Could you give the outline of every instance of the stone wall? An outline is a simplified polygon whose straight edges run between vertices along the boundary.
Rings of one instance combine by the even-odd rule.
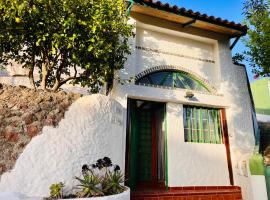
[[[32,138],[41,133],[42,128],[45,126],[57,126],[59,122],[64,116],[64,114],[67,109],[74,101],[81,96],[78,94],[66,93],[62,91],[56,93],[46,92],[41,90],[35,91],[23,86],[13,86],[5,85],[0,83],[0,160],[0,175],[7,171],[12,169],[17,159],[22,152],[26,145],[30,142]]]

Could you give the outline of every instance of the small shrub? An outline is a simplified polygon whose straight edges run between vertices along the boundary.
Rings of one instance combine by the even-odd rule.
[[[108,171],[105,176],[102,184],[103,190],[106,195],[118,194],[123,192],[125,188],[124,187],[122,184],[125,182],[124,176],[120,170],[120,167],[116,165],[113,171]]]
[[[61,182],[53,184],[50,187],[50,197],[46,199],[56,199],[63,198],[63,192],[64,184]]]
[[[83,178],[75,177],[75,179],[79,181],[80,184],[77,186],[83,191],[78,192],[77,195],[79,198],[86,197],[84,198],[98,196],[102,196],[105,194],[102,192],[101,183],[101,179],[97,174],[96,175],[92,169],[84,168],[86,166],[83,166]]]
[[[87,198],[92,197],[112,195],[122,193],[125,189],[124,185],[125,178],[118,165],[113,165],[111,159],[107,157],[102,158],[104,159],[98,159],[95,164],[87,165],[86,164],[82,166],[82,178],[76,176],[75,178],[79,183],[77,186],[78,191],[75,196],[78,198]],[[68,198],[73,197],[73,199],[75,194],[63,195],[63,191],[64,183],[57,183],[59,184],[54,184],[50,186],[51,195],[48,199],[48,200],[60,198]]]
[[[261,154],[255,154],[250,158],[249,162],[249,166],[251,175],[264,175],[264,167],[263,158]]]

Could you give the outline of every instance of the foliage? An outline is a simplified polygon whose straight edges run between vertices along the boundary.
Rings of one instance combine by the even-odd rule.
[[[132,35],[132,26],[127,23],[128,18],[124,2],[123,0],[75,0],[71,1],[65,0],[0,0],[0,66],[5,66],[13,60],[20,64],[24,67],[29,69],[29,77],[33,87],[40,85],[42,89],[56,91],[64,84],[68,82],[75,83],[89,87],[93,92],[97,92],[103,84],[112,80],[115,71],[123,68],[126,57],[130,52],[128,42],[129,37]],[[40,75],[39,80],[35,80],[33,73],[34,69],[38,71]]]
[[[79,198],[84,198],[102,196],[112,195],[122,193],[125,189],[124,184],[125,178],[118,165],[113,165],[111,159],[107,157],[102,158],[104,159],[98,159],[95,164],[87,165],[86,164],[82,166],[82,178],[76,176],[75,179],[80,183],[76,186],[78,190],[75,196]],[[60,184],[54,184],[50,187],[51,193],[51,197],[46,199],[59,198],[59,193],[60,195],[64,185],[59,185]],[[74,194],[70,194],[65,196],[61,195],[61,198],[67,198],[71,197],[74,198]],[[61,189],[58,188],[62,186]]]
[[[108,171],[104,179],[102,184],[103,190],[106,195],[118,194],[123,192],[124,190],[124,186],[121,184],[123,184],[125,180],[124,176],[121,172],[119,166],[116,166],[114,170],[112,171]]]
[[[244,41],[249,50],[245,52],[246,61],[249,61],[254,73],[260,76],[269,76],[270,74],[270,16],[270,0],[246,0],[244,4],[244,8],[245,22],[249,29],[247,34],[248,36]]]
[[[257,154],[255,154],[250,158],[249,162],[249,166],[251,174],[252,175],[264,175],[264,169],[263,158],[261,154],[255,153]]]
[[[270,166],[270,145],[268,146],[267,147],[264,152],[264,162],[266,166]]]
[[[99,169],[99,173],[95,175],[100,177],[100,182],[102,190],[103,195],[110,195],[122,193],[124,190],[124,186],[122,185],[125,181],[124,176],[120,170],[120,167],[117,165],[113,165],[111,159],[107,157],[102,158],[104,159],[98,159],[95,164],[90,165],[90,169],[87,165],[83,165],[82,169],[82,173],[84,174],[89,172],[92,173],[95,169]]]
[[[88,169],[83,171],[83,179],[78,178],[80,177],[75,177],[79,182],[81,184],[77,185],[83,190],[79,192],[78,191],[77,196],[80,198],[85,197],[85,198],[89,197],[98,196],[103,196],[104,194],[101,189],[101,179],[97,174],[96,175],[92,169]]]
[[[232,57],[233,63],[240,63],[244,61],[245,60],[245,56],[243,54],[237,53]]]
[[[61,181],[60,183],[52,184],[50,187],[50,197],[51,199],[55,199],[62,198],[63,196],[63,191],[64,185]]]

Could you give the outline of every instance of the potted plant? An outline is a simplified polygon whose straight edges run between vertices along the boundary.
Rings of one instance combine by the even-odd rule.
[[[125,180],[124,176],[120,169],[119,165],[113,165],[111,159],[107,157],[102,158],[104,159],[98,159],[95,164],[87,165],[86,164],[82,166],[82,177],[74,177],[78,182],[75,193],[70,192],[66,194],[63,192],[64,184],[60,182],[61,183],[52,184],[50,188],[50,197],[44,199],[47,200],[64,199],[76,199],[80,198],[92,200],[96,199],[99,200],[130,200],[130,192],[129,188],[128,188],[123,185]]]

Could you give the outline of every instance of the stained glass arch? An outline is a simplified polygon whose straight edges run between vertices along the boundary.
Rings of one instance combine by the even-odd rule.
[[[155,86],[167,87],[172,88],[178,88],[192,90],[206,92],[210,92],[210,91],[206,85],[201,81],[192,75],[188,73],[183,71],[173,70],[164,70],[160,71],[152,72],[143,76],[138,79],[134,82],[138,85]]]

